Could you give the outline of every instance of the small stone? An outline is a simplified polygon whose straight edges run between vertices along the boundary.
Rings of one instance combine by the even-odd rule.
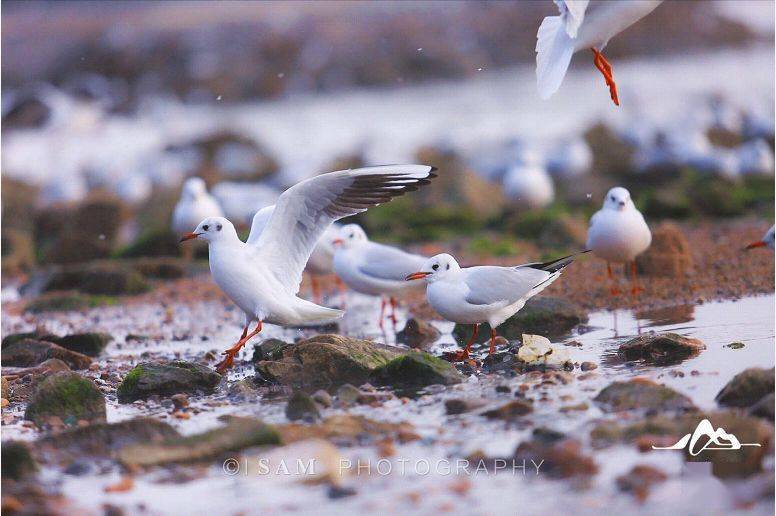
[[[629,473],[617,477],[616,482],[617,486],[621,491],[633,493],[637,500],[641,502],[645,501],[649,494],[650,489],[656,484],[664,482],[668,478],[666,474],[660,470],[652,466],[646,465],[635,465]]]
[[[183,393],[179,393],[172,396],[171,399],[175,408],[178,409],[182,409],[189,406],[189,400],[187,395]]]
[[[586,361],[581,363],[580,368],[583,371],[589,371],[594,370],[598,368],[598,365],[595,363],[590,361]]]
[[[323,407],[327,408],[331,407],[333,402],[331,395],[327,391],[323,390],[318,390],[311,396],[314,401]]]
[[[735,342],[725,345],[725,347],[733,349],[741,349],[745,347],[745,344],[741,342]]]
[[[530,402],[520,399],[516,399],[494,409],[489,410],[482,413],[482,416],[486,417],[489,419],[501,419],[507,421],[512,421],[533,411],[533,406]]]
[[[691,410],[695,408],[690,398],[667,387],[649,380],[637,378],[626,382],[614,382],[602,390],[593,400],[606,412],[616,412],[626,410],[640,409],[652,411],[682,411]]]
[[[627,360],[643,360],[660,365],[666,365],[678,363],[683,360],[697,356],[706,347],[703,342],[697,339],[689,338],[673,333],[650,334],[652,333],[639,336],[621,345],[618,350],[619,354]]]
[[[350,405],[355,404],[362,393],[358,388],[350,384],[344,384],[338,388],[336,394],[337,400],[346,405]]]
[[[311,397],[301,391],[295,391],[292,395],[287,404],[285,413],[287,418],[292,421],[298,420],[313,421],[320,419],[320,413],[315,403]]]
[[[575,439],[565,438],[549,440],[535,437],[533,440],[521,443],[515,451],[514,458],[518,461],[524,460],[529,464],[532,459],[536,465],[542,463],[541,472],[551,478],[570,478],[579,476],[588,479],[598,472],[598,467],[592,458],[583,454],[581,443]]]
[[[460,399],[457,398],[445,400],[445,409],[447,415],[455,415],[473,411],[481,408],[486,405],[487,401],[480,399]]]
[[[407,345],[412,348],[419,349],[427,349],[442,335],[431,323],[418,319],[412,318],[407,321],[404,329],[397,333],[396,336],[398,342]]]
[[[327,492],[327,496],[331,499],[339,499],[352,496],[358,493],[354,487],[345,487],[334,484],[331,484]]]

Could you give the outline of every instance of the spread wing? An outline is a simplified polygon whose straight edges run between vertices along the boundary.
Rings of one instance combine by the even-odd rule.
[[[554,0],[560,11],[566,32],[570,38],[576,38],[578,30],[584,20],[585,14],[590,0]]]
[[[371,242],[369,242],[364,258],[365,263],[358,269],[364,274],[378,279],[398,281],[404,281],[409,274],[419,271],[422,266],[425,262],[426,258],[422,256],[411,254],[395,248]]]
[[[253,218],[248,238],[246,243],[250,245],[256,245],[259,240],[260,236],[267,224],[275,208],[275,205],[271,205],[258,210]]]
[[[289,189],[280,196],[273,212],[255,244],[257,259],[270,268],[281,283],[285,285],[293,292],[298,292],[303,270],[316,243],[330,225],[336,220],[365,211],[369,208],[389,201],[394,197],[413,191],[426,184],[435,176],[433,167],[421,165],[387,165],[327,173],[303,181]]]
[[[481,266],[468,268],[465,282],[469,289],[469,293],[464,300],[475,305],[487,305],[501,303],[505,306],[509,305],[527,296],[535,288],[539,286],[549,279],[552,273],[528,266],[510,267]]]

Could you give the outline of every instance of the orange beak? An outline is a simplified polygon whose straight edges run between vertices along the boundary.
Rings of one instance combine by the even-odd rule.
[[[333,245],[340,245],[344,243],[343,239],[339,238],[335,239],[332,242]]]
[[[431,274],[430,272],[416,272],[409,275],[405,278],[406,281],[410,281],[415,280],[422,279]]]
[[[766,243],[763,241],[757,241],[746,246],[745,250],[748,250],[760,247],[765,247]]]
[[[182,237],[178,243],[182,243],[188,240],[196,239],[199,235],[198,233],[191,232],[182,236]]]

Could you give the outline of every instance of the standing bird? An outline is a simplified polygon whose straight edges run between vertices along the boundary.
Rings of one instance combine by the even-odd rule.
[[[429,304],[443,317],[451,322],[474,325],[473,335],[463,350],[455,355],[454,360],[459,361],[468,358],[471,348],[477,337],[479,325],[487,322],[491,329],[489,354],[495,353],[496,328],[522,308],[528,300],[543,290],[559,277],[563,269],[574,260],[576,254],[545,263],[531,263],[512,267],[490,266],[479,266],[462,268],[450,254],[439,254],[427,260],[419,270],[407,276],[406,281],[425,279],[427,286],[426,294]]]
[[[539,163],[526,162],[512,166],[503,178],[503,189],[506,196],[517,206],[527,209],[539,209],[550,205],[554,200],[555,192],[553,182],[545,168]]]
[[[333,273],[334,240],[338,238],[341,225],[334,223],[325,232],[317,242],[307,263],[305,269],[310,278],[314,302],[321,303],[320,290],[318,286],[318,276],[328,275]],[[253,217],[247,244],[256,244],[263,230],[275,209],[275,204],[259,209]],[[336,278],[337,284],[342,294],[344,287],[340,279]]]
[[[663,0],[636,0],[601,2],[597,8],[587,14],[588,0],[554,0],[560,11],[560,16],[549,16],[544,18],[537,33],[536,56],[537,86],[541,97],[546,100],[559,89],[574,53],[584,49],[593,50],[595,67],[601,72],[610,91],[611,98],[615,105],[619,105],[618,93],[611,66],[602,53],[610,39],[653,11]]]
[[[396,297],[406,291],[416,289],[415,285],[408,284],[405,280],[407,275],[417,270],[426,261],[425,257],[408,253],[394,247],[370,241],[362,228],[356,224],[348,224],[341,228],[339,238],[334,241],[335,251],[333,264],[334,272],[350,289],[363,294],[382,297],[379,325],[382,330],[386,304],[386,295],[391,306],[391,319],[395,327],[396,321],[395,311],[397,304]]]
[[[209,217],[223,217],[223,212],[217,201],[208,193],[204,180],[198,177],[190,177],[184,182],[180,199],[174,209],[172,217],[172,230],[179,234],[187,231],[194,227],[202,220]],[[193,249],[190,245],[184,248],[184,257],[189,261],[193,255]]]
[[[200,238],[208,243],[211,274],[220,288],[245,314],[245,324],[242,335],[236,344],[224,352],[225,357],[215,368],[222,373],[232,366],[235,356],[250,339],[261,331],[263,322],[285,326],[295,326],[328,321],[342,317],[343,311],[320,306],[297,297],[304,268],[317,242],[334,221],[366,210],[428,183],[435,176],[433,167],[420,165],[391,165],[340,171],[319,175],[298,183],[280,196],[273,212],[259,237],[251,245],[241,241],[232,223],[222,217],[209,217],[199,223],[194,231],[183,236],[181,242]],[[248,333],[251,321],[258,321],[255,330]]]
[[[611,262],[631,264],[632,278],[632,294],[636,294],[641,290],[638,286],[635,258],[649,247],[652,238],[650,230],[641,214],[633,203],[627,189],[620,187],[613,187],[607,194],[602,208],[591,217],[588,231],[587,246],[596,256],[606,260],[608,277],[613,280]],[[611,291],[612,295],[619,295],[619,290],[613,287]]]
[[[761,240],[752,243],[747,246],[744,250],[748,250],[760,247],[766,247],[774,251],[774,226],[772,226],[765,234]]]

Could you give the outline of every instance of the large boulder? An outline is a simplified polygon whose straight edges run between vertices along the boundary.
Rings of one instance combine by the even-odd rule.
[[[139,364],[126,374],[117,390],[117,395],[119,403],[128,403],[140,399],[144,399],[155,394],[169,396],[179,393],[212,392],[221,380],[221,375],[204,365],[177,360],[165,363],[154,363],[148,362]]]
[[[696,409],[690,398],[670,388],[645,379],[638,378],[625,382],[616,381],[604,388],[594,399],[605,412],[615,412],[631,410],[642,410],[650,412],[669,411],[683,411]]]
[[[261,360],[255,363],[256,374],[259,380],[293,386],[299,388],[336,387],[346,383],[360,385],[368,381],[373,371],[389,362],[398,355],[398,351],[367,341],[338,335],[326,334],[316,336],[285,348],[279,360]]]
[[[554,297],[543,296],[531,298],[522,309],[497,328],[498,334],[510,341],[516,340],[523,334],[536,334],[551,338],[561,337],[567,334],[579,324],[588,322],[588,317],[585,311],[575,303]],[[472,325],[455,324],[453,335],[459,343],[466,343],[470,339],[473,329]],[[480,325],[477,342],[486,342],[490,337],[490,326],[485,323]]]
[[[769,395],[773,396],[775,384],[774,379],[775,369],[753,368],[749,368],[738,374],[725,385],[715,398],[718,403],[723,406],[734,407],[750,407],[758,403],[760,400]]]
[[[40,364],[49,359],[60,359],[74,369],[87,369],[92,361],[88,356],[65,348],[51,342],[26,338],[8,343],[4,343],[1,352],[3,366],[33,367]]]
[[[387,385],[397,388],[419,388],[434,384],[450,385],[460,383],[464,380],[464,376],[449,362],[424,352],[411,352],[395,358],[389,362],[376,368],[371,375],[371,381],[378,385]]]
[[[674,333],[646,333],[638,336],[620,345],[618,351],[619,355],[628,360],[641,360],[662,365],[677,364],[683,360],[697,356],[706,347],[703,342],[697,339],[685,337]]]
[[[37,425],[41,427],[51,423],[52,418],[59,418],[66,425],[72,426],[83,420],[90,422],[106,422],[106,406],[104,396],[93,382],[73,372],[58,372],[46,378],[39,384],[28,405],[25,414],[25,419],[32,421]]]
[[[103,262],[90,262],[90,263],[54,268],[50,270],[43,291],[70,290],[77,290],[85,294],[104,295],[132,295],[147,292],[151,288],[140,272],[119,263]]]
[[[650,276],[675,277],[682,277],[692,269],[693,261],[689,244],[685,236],[677,226],[671,223],[664,223],[652,230],[652,242],[649,249],[636,258],[639,273]]]

